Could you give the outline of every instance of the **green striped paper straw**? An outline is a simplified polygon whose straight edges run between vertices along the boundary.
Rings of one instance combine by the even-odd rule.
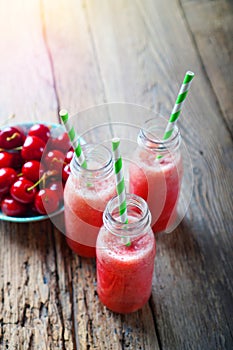
[[[116,178],[116,188],[118,196],[118,202],[120,218],[121,222],[127,224],[128,222],[127,210],[126,197],[125,185],[123,172],[122,163],[122,159],[120,153],[120,139],[118,138],[113,138],[112,141],[112,146],[114,162],[114,166]],[[126,246],[130,246],[131,244],[129,237],[123,236],[122,237],[122,241]]]
[[[116,188],[118,196],[119,211],[120,217],[122,223],[127,223],[128,221],[127,214],[126,195],[124,178],[122,164],[122,159],[120,153],[120,139],[118,138],[113,138],[112,141],[112,146],[114,162],[114,167],[116,178]]]
[[[174,106],[167,125],[163,138],[163,140],[167,140],[172,134],[173,133],[176,122],[181,112],[181,110],[188,92],[191,85],[192,80],[194,76],[194,73],[190,71],[187,71],[178,95]]]
[[[81,167],[86,168],[87,168],[87,165],[83,151],[80,144],[79,137],[77,136],[73,126],[71,125],[70,120],[68,113],[65,109],[61,109],[59,113],[60,118],[61,118],[67,132],[70,140],[74,149],[75,155],[76,153],[78,163]]]

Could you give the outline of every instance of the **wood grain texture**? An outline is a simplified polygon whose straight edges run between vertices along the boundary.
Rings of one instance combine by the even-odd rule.
[[[230,17],[225,0],[221,2],[152,0],[138,1],[122,0],[44,1],[29,2],[22,7],[17,4],[13,7],[1,1],[0,26],[5,29],[8,16],[9,33],[0,44],[0,78],[6,88],[1,83],[0,110],[1,121],[8,114],[15,112],[17,120],[24,121],[41,119],[55,121],[59,107],[65,107],[73,114],[95,104],[116,101],[137,103],[169,115],[185,71],[191,68],[196,75],[182,113],[179,125],[191,158],[193,175],[193,196],[185,218],[174,233],[157,237],[157,252],[152,295],[149,303],[141,310],[131,315],[114,314],[101,305],[96,294],[96,274],[94,261],[80,258],[71,253],[66,245],[65,238],[49,221],[26,225],[20,225],[0,222],[0,348],[19,349],[139,349],[194,350],[231,349],[233,345],[233,311],[232,307],[233,247],[231,236],[233,224],[232,184],[233,180],[232,165],[233,147],[230,133],[231,119],[229,112],[229,87],[232,82],[231,76],[224,77],[230,65],[228,60]],[[76,115],[75,121],[82,132],[93,126],[118,117],[115,113],[97,113],[93,116],[87,112]],[[120,113],[119,119],[133,124],[142,117]],[[93,131],[92,138],[106,138],[106,129],[98,128]],[[211,45],[204,45],[208,31],[211,35]],[[222,56],[212,57],[213,50],[222,51]],[[210,16],[206,24],[202,10]],[[224,67],[218,68],[218,63],[223,59]],[[225,27],[218,26],[226,17]],[[14,38],[19,38],[20,44],[15,45]],[[8,58],[7,51],[16,53]],[[14,26],[17,20],[22,26]],[[198,31],[199,21],[201,36]],[[38,104],[35,111],[35,100]],[[223,122],[224,117],[228,127]]]
[[[1,290],[2,295],[0,316],[1,324],[1,347],[12,349],[28,349],[33,348],[37,349],[62,348],[68,343],[66,348],[71,349],[72,336],[70,323],[72,324],[71,315],[71,305],[66,295],[70,293],[66,288],[62,288],[64,284],[68,286],[68,278],[64,270],[58,278],[57,269],[57,259],[52,225],[48,220],[40,223],[24,224],[20,225],[8,223],[1,223],[1,247],[5,247],[1,251]],[[66,304],[63,309],[62,300],[66,300]]]
[[[192,33],[194,41],[203,64],[203,66],[206,71],[211,84],[216,95],[221,110],[231,133],[233,133],[233,116],[232,112],[233,106],[232,92],[233,86],[233,70],[232,66],[233,56],[233,43],[232,39],[233,35],[233,5],[231,1],[224,0],[206,1],[201,0],[197,1],[181,0],[182,5],[186,19]]]
[[[106,102],[106,100],[99,72],[98,62],[96,59],[92,39],[91,40],[89,25],[86,20],[85,11],[85,1],[64,0],[60,0],[59,4],[55,1],[42,1],[43,5],[43,20],[48,48],[52,59],[54,72],[56,79],[56,91],[59,102],[59,107],[67,108],[72,115],[84,109],[94,105]]]
[[[0,1],[0,11],[1,15],[0,28],[1,37],[0,44],[1,59],[0,70],[0,123],[4,122],[10,114],[15,114],[15,121],[53,120],[56,121],[57,109],[57,102],[54,87],[54,81],[49,58],[44,39],[41,18],[41,13],[40,0],[31,2],[29,1],[21,2],[15,0],[14,5],[10,3],[6,5],[5,1]]]

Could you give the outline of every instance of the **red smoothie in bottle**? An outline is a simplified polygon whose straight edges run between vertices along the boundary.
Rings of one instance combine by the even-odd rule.
[[[106,208],[104,215],[104,221],[105,225],[101,228],[97,241],[97,289],[98,295],[102,303],[111,310],[120,313],[128,313],[133,312],[143,307],[150,297],[152,285],[152,279],[154,267],[155,249],[155,241],[153,233],[150,226],[150,221],[151,217],[146,203],[143,199],[133,195],[127,195],[128,216],[129,224],[123,224],[115,218],[115,214],[112,214],[111,206],[117,205],[116,196]],[[125,241],[126,235],[130,242]]]
[[[71,163],[71,174],[67,180],[64,192],[65,221],[66,235],[67,243],[73,251],[81,256],[88,257],[96,257],[96,241],[99,230],[103,223],[102,216],[107,202],[116,194],[111,154],[104,146],[83,145],[83,150],[88,166],[86,170],[79,166],[75,156]]]
[[[141,130],[139,136],[139,146],[135,153],[133,161],[130,165],[129,172],[130,181],[129,182],[129,191],[138,195],[145,199],[147,202],[152,215],[152,227],[154,232],[171,231],[176,222],[177,216],[177,209],[183,172],[182,161],[181,154],[179,150],[180,136],[176,127],[171,140],[164,141],[154,136],[154,134]]]

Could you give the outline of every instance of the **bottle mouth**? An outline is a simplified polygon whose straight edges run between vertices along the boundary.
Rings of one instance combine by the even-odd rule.
[[[173,131],[171,135],[168,139],[164,140],[163,137],[166,127],[165,123],[153,118],[146,121],[143,126],[140,130],[138,137],[138,143],[151,150],[152,151],[163,153],[172,150],[176,150],[180,145],[180,133],[179,129],[176,124]]]
[[[70,164],[71,172],[75,177],[78,174],[87,178],[94,179],[92,178],[99,179],[107,176],[113,172],[113,167],[112,154],[108,148],[100,144],[86,144],[82,146],[83,153],[86,160],[87,166],[86,168],[81,167],[81,166],[78,162],[77,157],[74,153],[71,163]]]
[[[125,237],[135,237],[142,234],[146,232],[145,230],[150,226],[151,222],[151,214],[148,208],[148,206],[145,200],[138,196],[133,194],[126,194],[127,215],[128,219],[128,223],[122,223],[120,218],[119,211],[118,196],[113,197],[108,203],[105,209],[103,216],[103,220],[104,224],[108,231],[117,236],[122,237],[122,235]]]

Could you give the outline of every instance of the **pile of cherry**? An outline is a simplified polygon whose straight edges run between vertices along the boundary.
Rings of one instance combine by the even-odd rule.
[[[66,132],[55,138],[51,136],[51,129],[48,125],[38,123],[33,125],[26,132],[19,126],[10,126],[3,128],[0,132],[0,196],[1,210],[4,215],[11,216],[27,216],[44,215],[52,213],[59,209],[63,203],[63,189],[66,181],[70,173],[70,162],[73,156],[73,150]]]

